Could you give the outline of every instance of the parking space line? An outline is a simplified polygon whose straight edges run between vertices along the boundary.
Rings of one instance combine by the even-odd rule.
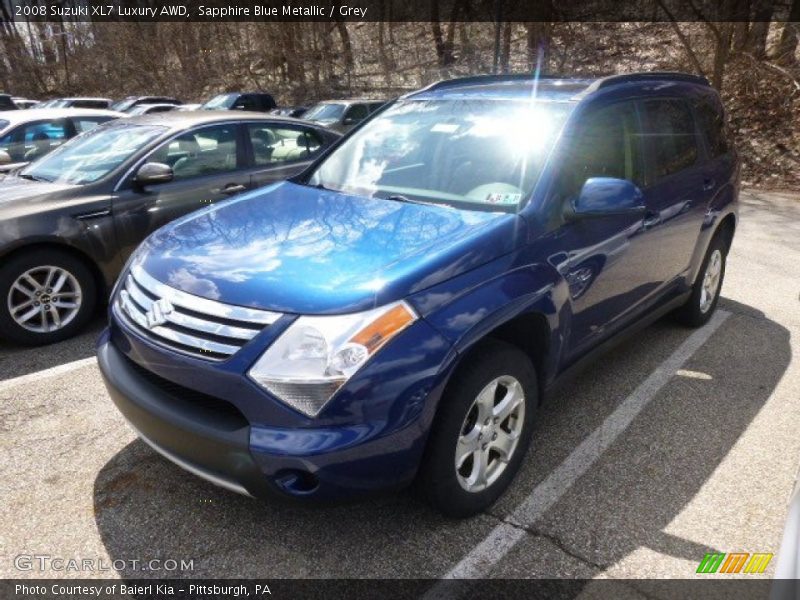
[[[685,363],[705,343],[730,315],[728,311],[718,310],[707,325],[693,333],[665,360],[557,467],[541,482],[513,512],[507,520],[494,528],[489,535],[471,550],[443,579],[462,579],[486,577],[493,566],[499,562],[525,535],[524,527],[529,527],[562,497],[580,477],[584,475]],[[443,587],[437,591],[438,584],[427,593],[425,598],[448,597],[453,588]]]
[[[43,370],[21,376],[3,381],[0,381],[0,392],[3,392],[14,387],[28,383],[60,375],[80,368],[89,365],[96,364],[96,358],[93,356],[87,358],[74,361]]]

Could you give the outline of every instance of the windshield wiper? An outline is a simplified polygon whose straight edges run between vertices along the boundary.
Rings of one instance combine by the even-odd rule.
[[[449,205],[426,201],[413,199],[403,195],[396,194],[385,197],[386,200],[396,201],[406,203],[440,207],[453,209],[453,207]]]
[[[24,179],[33,181],[42,182],[51,182],[51,181],[45,178],[32,175],[25,173],[18,173],[17,176]]]
[[[337,192],[340,190],[336,190],[327,187],[321,183],[312,184],[307,181],[299,184],[316,189],[326,191]]]

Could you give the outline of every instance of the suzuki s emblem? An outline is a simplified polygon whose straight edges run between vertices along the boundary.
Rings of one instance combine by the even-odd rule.
[[[147,327],[150,329],[162,325],[168,321],[167,316],[174,310],[172,305],[166,298],[162,298],[153,302],[150,309],[146,312]]]

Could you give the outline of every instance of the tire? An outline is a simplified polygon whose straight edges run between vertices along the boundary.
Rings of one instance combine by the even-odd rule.
[[[719,300],[724,278],[728,247],[721,235],[716,234],[710,244],[705,256],[690,296],[686,303],[674,313],[677,321],[689,327],[697,328],[707,323],[715,311]],[[713,286],[713,293],[709,293],[708,283],[710,278],[715,278],[716,282]]]
[[[458,369],[446,389],[434,422],[416,481],[417,491],[435,508],[446,516],[460,518],[471,516],[493,504],[504,492],[516,474],[529,446],[538,402],[537,376],[533,365],[527,355],[514,346],[501,341],[487,340],[472,352]],[[495,410],[516,396],[515,381],[520,388],[522,413],[513,409],[503,420],[486,422],[490,402]],[[504,465],[497,444],[510,441],[510,458]],[[488,402],[481,409],[479,395],[497,381],[496,393],[481,397]],[[486,464],[485,486],[481,486],[480,472],[482,464]],[[464,458],[458,471],[459,459],[456,454],[458,448]],[[486,463],[481,462],[479,456],[487,456]],[[478,449],[474,452],[467,452],[473,447]]]
[[[92,316],[96,305],[96,283],[90,270],[83,261],[67,253],[51,249],[33,249],[20,251],[0,267],[0,337],[19,344],[33,346],[49,344],[72,337],[84,327]],[[46,287],[49,276],[50,287]]]

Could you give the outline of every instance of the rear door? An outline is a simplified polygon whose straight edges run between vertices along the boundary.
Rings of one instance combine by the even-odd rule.
[[[250,169],[250,187],[255,188],[286,179],[300,172],[308,166],[312,161],[330,142],[329,136],[316,128],[293,124],[262,122],[245,123],[245,140],[248,146]]]
[[[135,183],[132,172],[122,183],[112,203],[121,254],[124,258],[151,232],[177,218],[248,189],[250,176],[246,166],[246,158],[239,124],[227,123],[197,128],[168,140],[149,154],[140,164],[147,162],[157,162],[167,164],[173,168],[174,178],[171,182],[142,188]]]
[[[703,219],[709,188],[704,165],[704,151],[701,145],[693,113],[687,100],[680,98],[654,98],[641,101],[641,106],[646,144],[647,169],[646,184],[643,189],[648,210],[644,224],[648,237],[649,251],[652,255],[652,262],[649,266],[653,279],[666,286],[675,282],[688,271]]]

